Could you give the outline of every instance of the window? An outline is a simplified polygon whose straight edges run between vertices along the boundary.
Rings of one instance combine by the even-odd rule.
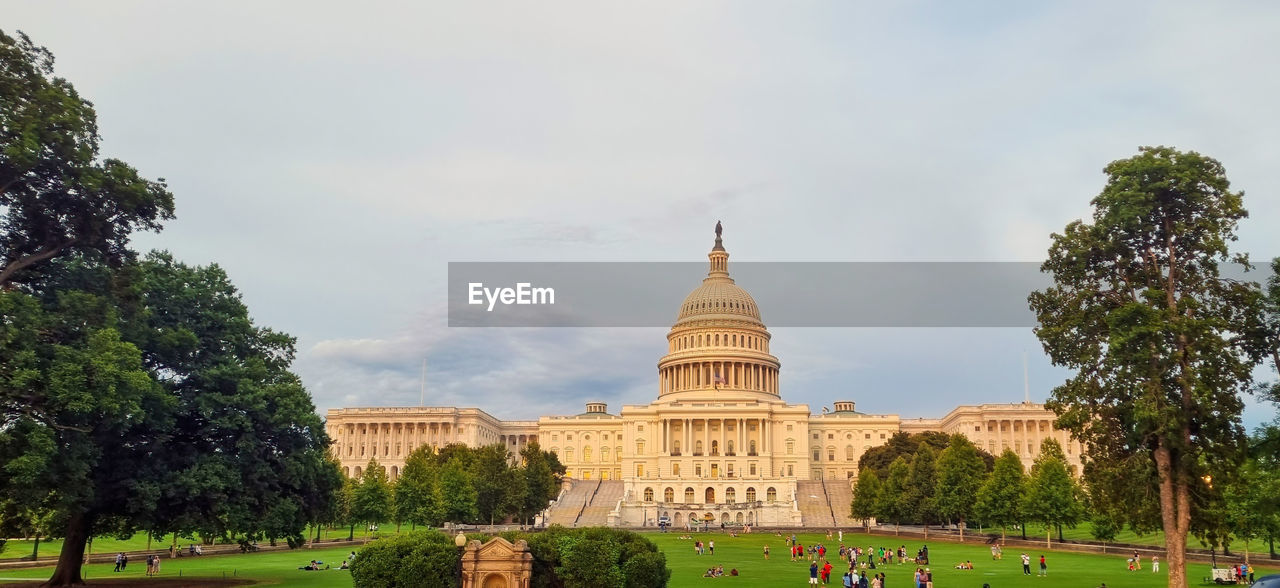
[[[681,444],[680,440],[674,440],[672,445],[672,449],[671,454],[675,456],[681,455]]]
[[[592,448],[588,446],[589,447],[584,447],[583,454],[583,463],[590,463],[592,459]]]
[[[749,442],[748,455],[753,455],[751,456],[757,455],[757,445],[755,440],[750,440]]]
[[[643,498],[645,502],[652,502],[654,497],[654,490],[650,487],[645,487],[643,494]]]
[[[756,491],[754,487],[747,487],[745,494],[745,500],[748,502],[756,502]]]
[[[786,430],[789,432],[793,430],[793,425],[791,424],[787,424],[786,426]]]
[[[736,490],[731,487],[725,490],[725,499],[726,503],[731,504],[736,504]]]
[[[719,456],[719,445],[718,440],[711,440],[711,451],[710,455],[715,456]]]
[[[827,449],[827,453],[828,461],[835,461],[835,447],[830,445]]]
[[[697,477],[701,477],[702,475],[702,464],[698,463],[700,464],[695,464],[695,476]]]
[[[639,432],[643,432],[644,430],[644,425],[637,425],[637,431]]]
[[[565,449],[565,453],[566,461],[570,462],[574,462],[574,450],[571,446]]]
[[[603,435],[603,440],[609,440],[609,433],[608,435],[607,433]]]
[[[583,437],[584,440],[588,440],[589,441],[591,437],[590,434],[585,434]]]
[[[871,439],[871,433],[865,433],[865,439]]]
[[[636,477],[643,477],[644,475],[644,464],[636,464]]]
[[[820,453],[820,448],[816,447],[812,447],[812,455],[813,461],[820,461],[821,458]]]
[[[558,434],[552,434],[552,441],[558,441]]]
[[[699,456],[703,454],[703,442],[700,440],[696,440],[694,448],[694,455]]]
[[[777,490],[773,487],[768,487],[766,491],[766,502],[775,502],[777,499]]]
[[[615,463],[621,461],[622,455],[622,447],[618,445],[615,449],[615,455],[614,459]]]
[[[673,463],[672,466],[672,475],[675,476],[679,476],[680,474],[680,464],[678,463]]]
[[[601,447],[601,463],[609,463],[610,453],[609,447]]]
[[[788,439],[786,442],[786,449],[788,455],[794,454],[794,440]]]
[[[726,451],[725,455],[730,456],[735,456],[735,448],[733,439],[726,441]]]
[[[794,466],[790,464],[788,465],[787,466],[787,476],[790,477],[794,477]]]
[[[757,467],[756,463],[753,462],[749,464],[749,473],[751,476],[755,476],[757,472]]]
[[[636,443],[636,452],[638,456],[644,454],[644,441],[639,439]]]
[[[834,434],[832,433],[828,433],[827,438],[829,440],[835,439],[834,438]]]
[[[879,438],[883,440],[883,439],[887,438],[886,437],[885,433],[880,433]]]
[[[674,489],[668,486],[664,491],[664,502],[669,503],[674,502]]]
[[[715,489],[711,487],[707,487],[704,492],[705,503],[711,504],[716,502],[715,497]]]
[[[846,456],[846,461],[854,461],[855,457],[855,448],[851,445],[847,445],[845,450]]]
[[[819,435],[816,431],[812,434],[812,438],[815,440],[819,439]]]
[[[727,470],[727,474],[729,477],[733,477],[734,473],[734,464],[729,462],[726,466]]]
[[[692,503],[694,500],[694,489],[691,487],[687,487],[684,492],[684,503]]]

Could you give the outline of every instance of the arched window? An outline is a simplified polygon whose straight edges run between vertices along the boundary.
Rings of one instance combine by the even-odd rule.
[[[692,503],[694,500],[694,489],[688,486],[684,492],[684,503]]]
[[[710,455],[715,456],[719,456],[719,445],[718,440],[711,440],[711,451]]]
[[[846,461],[854,461],[855,457],[855,448],[851,445],[846,445]]]
[[[676,456],[681,455],[681,441],[677,439],[673,441],[672,448],[672,455]]]
[[[652,502],[654,497],[654,490],[650,487],[646,487],[643,494],[645,502]]]
[[[674,502],[674,489],[668,486],[664,491],[664,502],[669,503]]]
[[[726,440],[726,456],[734,456],[735,452],[734,441],[732,440]]]
[[[350,467],[344,467],[343,469],[343,473],[345,477],[350,477]]]
[[[715,489],[711,487],[707,487],[704,492],[705,503],[711,504],[716,502],[715,497]]]
[[[736,523],[740,525],[743,524],[744,520],[744,516],[743,512],[740,511],[736,513]]]
[[[766,491],[766,501],[771,502],[775,502],[777,499],[777,490],[773,487],[768,487]]]
[[[736,503],[736,490],[731,487],[726,490],[725,495],[726,503],[731,504]]]
[[[748,487],[745,494],[745,498],[747,502],[756,502],[756,491],[754,487]]]
[[[694,455],[699,456],[703,454],[703,442],[700,440],[696,440],[694,448]]]
[[[390,481],[394,481],[398,478],[399,472],[398,467],[393,465],[390,469]]]
[[[588,446],[584,447],[583,456],[583,463],[590,463],[592,458],[592,448]]]
[[[355,475],[356,478],[360,478],[362,475],[362,469],[360,466],[356,466],[354,471]]]
[[[757,455],[757,444],[755,440],[750,440],[749,442],[748,455],[753,456]]]

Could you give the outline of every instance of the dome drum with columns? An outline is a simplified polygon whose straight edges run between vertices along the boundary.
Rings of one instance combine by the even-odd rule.
[[[501,421],[476,408],[428,407],[335,409],[328,412],[327,429],[335,441],[333,449],[347,475],[357,475],[373,457],[395,476],[416,446],[464,443],[473,446],[502,443],[516,460],[522,447],[532,440],[556,454],[567,469],[569,492],[548,511],[544,522],[583,525],[653,526],[661,516],[676,524],[707,521],[766,526],[854,526],[841,505],[848,505],[858,460],[867,449],[884,444],[896,432],[938,431],[963,434],[981,448],[997,454],[1007,448],[1018,454],[1029,468],[1044,438],[1058,439],[1078,472],[1082,446],[1053,425],[1054,416],[1039,403],[991,404],[957,407],[941,419],[912,419],[856,412],[854,401],[842,400],[814,415],[807,404],[787,404],[780,395],[780,362],[770,351],[770,335],[754,299],[731,278],[719,223],[706,277],[683,301],[668,335],[668,352],[657,363],[658,397],[650,404],[626,406],[610,415],[604,402],[590,402],[580,415],[539,417],[537,421]],[[902,396],[899,392],[875,390],[872,394]]]

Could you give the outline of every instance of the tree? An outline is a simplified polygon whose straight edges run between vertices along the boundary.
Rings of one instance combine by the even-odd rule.
[[[958,520],[961,541],[963,541],[966,520],[972,516],[978,493],[986,477],[986,469],[976,447],[963,435],[952,435],[950,446],[942,452],[937,461],[936,468],[935,504],[938,514],[948,520]]]
[[[899,456],[889,465],[887,478],[881,487],[875,507],[876,517],[883,520],[892,521],[895,525],[895,534],[899,533],[901,523],[912,511],[907,493],[907,489],[911,482],[911,467],[903,456]]]
[[[564,469],[552,453],[542,451],[537,441],[532,441],[521,450],[523,465],[521,472],[524,478],[525,493],[519,512],[520,518],[527,523],[546,508],[550,501],[555,499],[559,492],[561,482],[559,476],[563,475]],[[559,473],[554,469],[559,467]]]
[[[414,526],[439,524],[440,516],[440,507],[436,494],[439,470],[435,462],[435,456],[431,446],[425,445],[414,450],[406,459],[405,465],[395,486],[394,502],[399,518],[409,522]]]
[[[134,168],[116,159],[97,160],[99,138],[94,109],[66,80],[53,76],[53,55],[20,32],[13,38],[0,31],[0,227],[0,288],[23,277],[18,273],[63,254],[93,254],[114,263],[129,259],[128,237],[135,230],[159,230],[163,221],[173,219],[173,198],[163,180],[152,181],[142,178]],[[28,272],[28,278],[36,278],[39,272]]]
[[[583,536],[567,536],[560,541],[561,561],[555,572],[564,581],[565,588],[597,588],[623,586],[626,580],[619,562],[622,553],[621,546],[609,537]]]
[[[918,452],[921,446],[928,446],[939,452],[949,445],[949,436],[940,432],[928,431],[914,434],[903,432],[893,433],[885,444],[866,450],[859,459],[858,468],[859,473],[873,471],[883,480],[887,477],[889,467],[897,457],[904,456],[909,462]]]
[[[850,511],[852,517],[863,521],[865,529],[869,531],[869,521],[877,515],[876,506],[879,500],[881,492],[881,484],[879,478],[874,471],[869,471],[859,475],[855,486],[853,498],[851,502]]]
[[[925,539],[927,539],[929,526],[939,521],[936,500],[936,453],[929,445],[922,445],[911,461],[910,481],[902,496],[906,502],[907,516],[923,526]]]
[[[441,467],[440,481],[437,487],[437,499],[441,506],[444,520],[452,522],[474,522],[478,516],[476,501],[476,493],[470,474],[463,464],[463,460],[455,459],[447,462]]]
[[[1106,185],[1093,202],[1092,222],[1076,221],[1054,236],[1043,271],[1053,274],[1054,285],[1028,298],[1038,320],[1037,335],[1054,363],[1075,370],[1074,376],[1053,391],[1048,406],[1060,416],[1058,424],[1084,443],[1090,463],[1130,464],[1136,467],[1085,469],[1091,485],[1104,492],[1116,486],[1114,481],[1093,484],[1100,477],[1124,475],[1129,485],[1149,490],[1160,502],[1159,522],[1165,533],[1170,586],[1185,587],[1185,546],[1193,518],[1193,495],[1205,487],[1204,477],[1219,478],[1241,462],[1244,443],[1240,393],[1252,387],[1253,368],[1275,352],[1275,335],[1266,329],[1265,301],[1258,284],[1221,277],[1221,263],[1247,263],[1247,257],[1230,252],[1238,221],[1246,216],[1241,192],[1232,192],[1222,165],[1214,159],[1165,147],[1143,147],[1136,156],[1108,164]],[[1137,467],[1145,459],[1154,467]],[[1137,507],[1136,516],[1149,511]]]
[[[516,494],[523,495],[522,489],[515,488],[506,449],[500,443],[476,448],[472,469],[472,478],[476,496],[476,507],[479,518],[491,524],[514,512],[516,504],[522,501],[516,499]]]
[[[391,516],[393,508],[392,497],[392,490],[384,467],[379,464],[376,459],[372,459],[361,474],[360,483],[355,489],[352,513],[353,520],[368,525],[375,525],[388,520]]]
[[[975,513],[980,519],[991,525],[1001,527],[1001,540],[1006,540],[1008,526],[1022,523],[1024,519],[1021,508],[1025,498],[1025,486],[1026,478],[1021,460],[1011,449],[1006,449],[996,461],[991,475],[981,487],[976,498]]]
[[[337,491],[334,507],[334,520],[349,526],[349,532],[348,541],[352,541],[354,537],[354,527],[357,522],[355,514],[356,491],[359,484],[354,478],[344,477],[341,486]]]
[[[1028,519],[1045,525],[1047,537],[1046,548],[1050,542],[1048,538],[1056,527],[1060,533],[1062,524],[1073,529],[1083,515],[1083,509],[1080,502],[1080,491],[1070,473],[1060,447],[1054,439],[1047,439],[1042,442],[1040,454],[1033,465],[1024,501],[1023,510]]]

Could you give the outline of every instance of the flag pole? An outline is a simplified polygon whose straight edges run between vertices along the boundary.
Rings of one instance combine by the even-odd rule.
[[[425,406],[425,389],[426,367],[426,358],[423,359],[421,374],[420,393],[420,401],[419,406]]]

